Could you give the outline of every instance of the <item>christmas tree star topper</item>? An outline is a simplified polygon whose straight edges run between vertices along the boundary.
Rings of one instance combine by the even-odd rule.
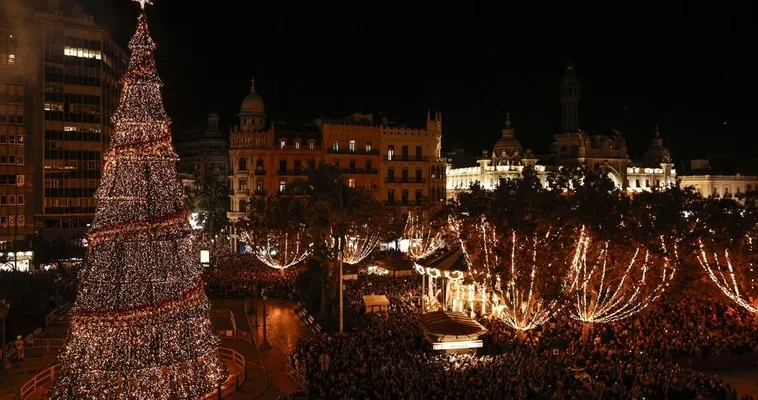
[[[141,9],[143,10],[145,9],[145,5],[153,5],[152,0],[132,0],[135,2],[139,4],[140,4]]]

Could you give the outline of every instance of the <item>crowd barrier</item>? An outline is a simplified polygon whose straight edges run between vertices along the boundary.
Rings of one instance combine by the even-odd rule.
[[[293,309],[309,327],[314,334],[319,334],[322,330],[321,326],[316,322],[313,316],[308,314],[308,311],[304,308],[300,302],[297,302]]]

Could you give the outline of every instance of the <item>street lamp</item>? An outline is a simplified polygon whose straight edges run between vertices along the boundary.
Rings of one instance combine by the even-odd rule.
[[[0,321],[2,321],[1,331],[0,350],[2,354],[2,358],[0,358],[0,363],[3,367],[7,367],[8,361],[6,355],[5,344],[6,346],[6,318],[9,313],[11,304],[8,300],[4,299],[0,299]]]
[[[266,304],[267,296],[265,293],[265,289],[261,290],[261,295],[263,302],[263,341],[259,347],[260,350],[269,350],[273,347],[271,345],[267,340],[267,322],[266,313],[267,315]]]
[[[210,266],[210,250],[205,249],[201,249],[203,250],[200,250],[200,262],[202,266],[206,268]]]

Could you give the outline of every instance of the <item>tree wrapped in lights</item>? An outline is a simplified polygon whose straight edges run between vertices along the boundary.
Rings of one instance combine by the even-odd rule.
[[[756,274],[755,265],[758,260],[755,249],[758,226],[758,220],[754,200],[748,197],[743,205],[729,199],[708,199],[703,201],[700,208],[696,212],[700,235],[695,241],[697,247],[695,252],[698,263],[711,281],[718,287],[720,291],[732,301],[754,315],[758,325],[758,287],[756,287]]]
[[[657,254],[641,247],[628,244],[617,246],[610,240],[594,242],[584,227],[578,239],[573,264],[573,275],[570,313],[571,317],[584,323],[582,337],[583,342],[588,339],[592,324],[614,322],[628,317],[642,310],[661,295],[674,277],[675,273],[675,264],[671,262],[666,254],[666,244],[663,236],[659,238],[661,248],[665,254]]]
[[[493,312],[522,337],[527,330],[533,329],[545,323],[559,310],[568,280],[571,249],[569,238],[562,226],[564,219],[560,212],[566,209],[559,206],[565,202],[558,191],[544,189],[533,168],[525,168],[521,178],[510,180],[502,179],[494,191],[485,191],[475,185],[470,192],[461,195],[451,217],[452,228],[461,241],[469,260],[469,278],[473,283],[469,290],[471,299],[480,298],[481,310]]]
[[[412,212],[407,217],[404,237],[409,241],[408,248],[408,253],[413,260],[418,261],[426,258],[433,254],[438,250],[444,247],[446,243],[443,230],[435,225],[431,219],[433,218],[430,213]]]
[[[295,197],[279,197],[266,200],[261,204],[263,211],[259,212],[253,209],[248,218],[238,223],[238,228],[245,241],[252,249],[253,255],[266,265],[275,269],[282,270],[298,264],[311,254],[313,248],[306,217],[307,210],[305,201]]]
[[[136,31],[129,44],[132,53],[129,68],[124,77],[120,104],[113,118],[114,132],[105,159],[102,181],[96,193],[99,203],[89,236],[89,251],[86,265],[80,274],[80,282],[67,342],[59,356],[62,363],[60,374],[49,393],[51,399],[195,399],[215,389],[217,384],[227,376],[227,371],[217,354],[218,337],[214,333],[208,313],[210,306],[204,292],[198,253],[195,248],[184,202],[183,189],[176,172],[177,157],[171,144],[170,121],[163,107],[160,91],[161,83],[153,57],[155,45],[148,31],[146,17],[143,12],[139,17]]]

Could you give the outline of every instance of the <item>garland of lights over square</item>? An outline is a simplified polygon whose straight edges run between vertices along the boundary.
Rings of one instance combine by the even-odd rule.
[[[154,57],[155,44],[149,33],[144,10],[139,16],[136,32],[129,42],[131,60],[124,78],[120,104],[113,118],[114,132],[106,155],[102,181],[96,195],[99,201],[95,219],[88,235],[90,246],[86,264],[80,274],[80,283],[67,342],[60,354],[61,372],[47,396],[51,399],[196,399],[214,390],[229,373],[216,352],[219,341],[212,328],[209,316],[210,304],[205,294],[187,215],[182,188],[176,172],[177,156],[171,144],[170,121],[163,106],[160,90],[162,83],[157,73]],[[136,0],[143,8],[150,0]]]

